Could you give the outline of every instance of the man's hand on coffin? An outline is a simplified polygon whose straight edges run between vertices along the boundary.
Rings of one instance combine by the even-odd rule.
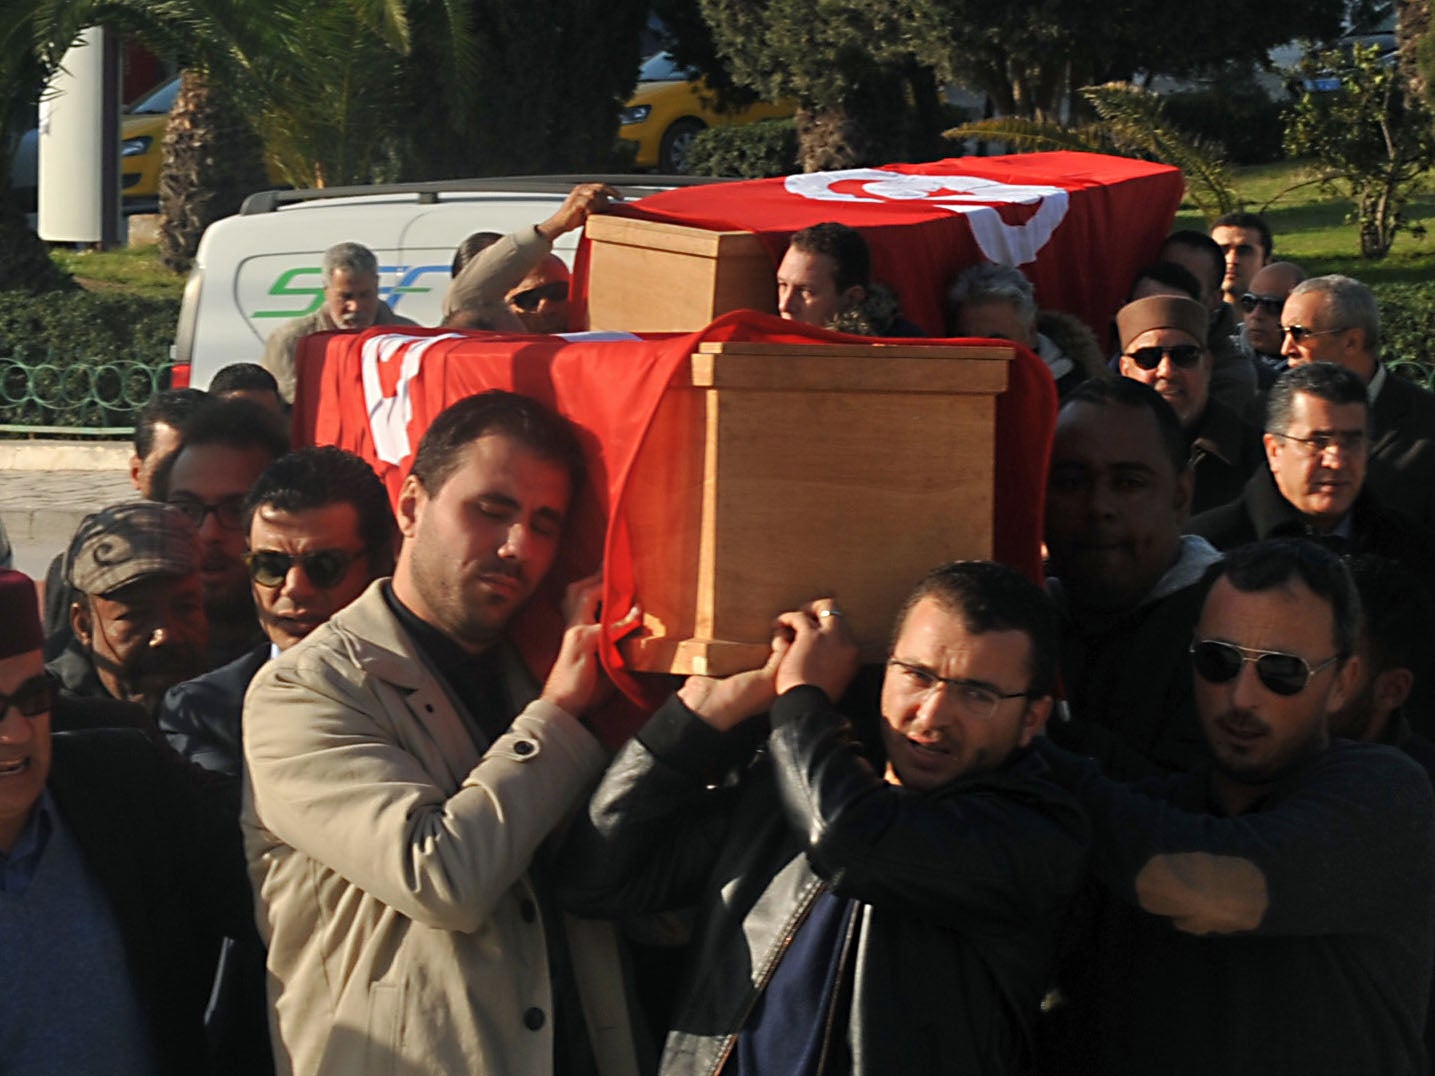
[[[678,693],[679,699],[702,720],[719,731],[728,731],[742,722],[767,710],[776,696],[774,682],[776,670],[790,643],[785,633],[779,633],[774,636],[768,660],[762,668],[737,673],[722,679],[704,676],[689,676]]]
[[[859,649],[845,623],[845,617],[833,599],[825,598],[810,603],[802,609],[784,614],[778,618],[779,627],[792,641],[780,661],[776,675],[775,688],[778,696],[801,684],[819,687],[834,703],[841,697],[857,671],[859,660]]]
[[[564,602],[564,612],[567,625],[558,656],[549,674],[542,693],[544,699],[558,706],[573,717],[580,717],[592,704],[601,684],[605,684],[597,653],[602,631],[597,618],[602,591],[602,575],[597,573],[568,586]]]
[[[611,203],[623,201],[622,195],[613,187],[600,183],[588,183],[576,186],[554,214],[547,220],[536,226],[536,230],[551,242],[560,236],[583,226],[590,214],[605,212]]]

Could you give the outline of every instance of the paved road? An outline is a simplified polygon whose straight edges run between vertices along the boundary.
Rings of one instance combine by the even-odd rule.
[[[46,446],[43,451],[11,452],[0,464],[0,514],[15,552],[14,567],[33,576],[42,576],[54,554],[62,550],[84,516],[106,505],[137,497],[126,470],[130,449],[123,445],[109,446],[86,446],[82,455],[62,450],[63,446]],[[47,469],[49,463],[65,465],[65,469]],[[88,469],[72,469],[78,465]]]

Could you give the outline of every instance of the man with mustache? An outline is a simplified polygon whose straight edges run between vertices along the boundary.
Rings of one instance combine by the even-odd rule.
[[[192,520],[201,540],[200,580],[210,627],[210,648],[205,669],[217,668],[231,662],[258,644],[262,638],[251,597],[244,556],[246,551],[244,500],[262,471],[289,448],[282,420],[269,410],[244,398],[213,402],[198,410],[182,427],[180,446],[156,468],[152,493],[155,499],[174,505]]]
[[[637,1072],[613,938],[603,925],[567,920],[550,898],[551,870],[540,848],[599,775],[605,752],[580,720],[597,690],[597,578],[569,587],[568,628],[546,682],[540,689],[507,638],[509,624],[552,567],[584,465],[575,435],[566,422],[526,396],[492,390],[455,403],[436,417],[422,438],[396,503],[403,541],[393,578],[379,582],[257,673],[242,713],[246,789],[241,821],[267,955],[277,1071],[317,1076],[365,1071],[544,1074]]]
[[[139,703],[153,715],[166,689],[203,671],[208,631],[199,574],[199,542],[192,522],[179,510],[157,502],[143,501],[114,505],[86,519],[77,532],[68,580],[76,593],[70,612],[73,639],[48,666],[66,696],[114,699]]]
[[[1048,587],[1062,615],[1061,669],[1067,712],[1049,722],[1048,733],[1063,743],[1098,756],[1116,774],[1133,777],[1200,764],[1208,755],[1196,723],[1189,678],[1177,672],[1169,656],[1185,645],[1200,602],[1195,583],[1218,554],[1205,540],[1181,534],[1191,503],[1193,482],[1186,434],[1170,405],[1151,387],[1127,378],[1087,381],[1073,391],[1059,411],[1045,506]]]
[[[298,341],[309,334],[339,330],[356,332],[374,325],[417,325],[413,320],[396,314],[379,296],[379,269],[377,259],[370,249],[356,242],[343,242],[326,249],[322,261],[323,305],[316,313],[290,320],[270,335],[260,364],[275,376],[282,399],[287,403],[293,403],[295,384],[295,353]]]
[[[1087,1017],[1074,1022],[1088,1034],[1054,1059],[1053,1071],[1125,1074],[1412,1074],[1428,1072],[1422,1040],[1435,935],[1435,801],[1426,772],[1395,747],[1331,739],[1328,715],[1344,706],[1358,675],[1359,596],[1340,558],[1313,542],[1289,540],[1260,543],[1230,554],[1206,573],[1207,593],[1187,648],[1201,725],[1213,755],[1209,771],[1124,785],[1103,777],[1093,763],[1044,744],[1040,749],[1057,776],[1084,803],[1094,828],[1092,868],[1104,891],[1084,989],[1070,988]],[[1095,1057],[1077,1055],[1083,1040]]]

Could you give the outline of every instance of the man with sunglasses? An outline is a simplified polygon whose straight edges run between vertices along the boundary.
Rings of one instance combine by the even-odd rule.
[[[1288,361],[1281,351],[1284,340],[1280,321],[1286,299],[1293,288],[1305,279],[1305,272],[1293,262],[1282,261],[1266,264],[1251,278],[1249,288],[1235,298],[1242,318],[1241,330],[1233,339],[1235,344],[1255,365],[1260,390],[1268,389],[1278,374],[1286,368]]]
[[[1207,320],[1205,311],[1197,302],[1177,296],[1153,296],[1127,304],[1117,312],[1117,328],[1122,347],[1119,370],[1123,376],[1152,386],[1175,411],[1189,440],[1194,485],[1192,511],[1197,513],[1233,500],[1262,459],[1258,433],[1229,408],[1210,395],[1213,360],[1206,346]]]
[[[1348,572],[1337,556],[1309,541],[1266,542],[1232,553],[1208,571],[1208,593],[1187,647],[1199,714],[1214,759],[1210,770],[1126,786],[1107,778],[1089,761],[1044,744],[1040,752],[1085,805],[1094,827],[1093,870],[1106,896],[1085,962],[1085,989],[1069,984],[1082,1015],[1074,1024],[1084,1030],[1057,1059],[1065,1071],[1099,1071],[1106,1074],[1414,1074],[1428,1071],[1422,1042],[1435,937],[1435,798],[1424,770],[1395,748],[1330,739],[1327,717],[1343,705],[1354,683],[1359,601]]]
[[[54,686],[44,669],[34,583],[19,572],[0,571],[0,955],[0,1039],[5,1073],[104,1073],[129,1076],[186,1076],[214,1071],[205,1043],[203,1020],[221,935],[253,929],[235,815],[237,783],[195,770],[134,728],[52,733]]]
[[[1283,352],[1292,367],[1313,362],[1332,362],[1347,368],[1365,384],[1370,406],[1370,483],[1387,504],[1406,513],[1428,530],[1435,530],[1435,394],[1392,372],[1381,360],[1380,317],[1375,295],[1361,282],[1339,274],[1308,279],[1291,290],[1282,312]]]
[[[210,630],[210,645],[206,669],[218,668],[243,655],[263,641],[253,606],[245,561],[246,543],[245,498],[263,470],[289,449],[283,421],[271,411],[244,398],[212,402],[196,411],[183,425],[179,447],[155,469],[153,497],[172,505],[190,518],[199,534],[201,547],[200,578]]]
[[[199,573],[201,553],[193,523],[179,510],[150,500],[114,505],[86,518],[76,533],[68,578],[75,595],[70,610],[71,641],[47,666],[65,695],[80,698],[119,699],[141,704],[152,717],[168,688],[203,672],[208,632]]]
[[[259,477],[244,501],[249,550],[245,558],[264,641],[234,661],[172,688],[165,696],[157,721],[176,751],[203,767],[238,777],[242,766],[241,717],[245,691],[261,666],[302,639],[361,594],[375,579],[391,574],[396,530],[387,492],[369,465],[358,457],[331,446],[303,448],[276,459]]]
[[[663,1076],[694,1074],[899,1073],[908,1076],[1025,1071],[1021,1064],[1045,986],[1055,933],[1084,864],[1085,821],[1028,748],[1049,715],[1056,675],[1056,617],[1042,590],[1010,568],[987,562],[958,562],[935,569],[913,589],[897,618],[875,718],[880,744],[864,745],[838,705],[857,669],[857,651],[836,601],[825,598],[780,616],[766,667],[720,680],[692,676],[619,753],[566,842],[562,871],[567,903],[581,914],[625,918],[637,913],[699,908],[691,978],[675,1008],[659,1069]]]
[[[1279,376],[1266,398],[1265,466],[1253,473],[1237,500],[1194,517],[1186,528],[1224,551],[1269,538],[1311,536],[1341,553],[1374,553],[1400,562],[1427,579],[1430,575],[1429,538],[1412,520],[1388,508],[1366,482],[1369,445],[1367,392],[1358,377],[1342,366],[1321,362],[1296,366]]]

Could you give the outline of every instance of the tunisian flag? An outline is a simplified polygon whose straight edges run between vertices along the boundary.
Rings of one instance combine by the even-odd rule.
[[[903,314],[932,338],[945,335],[942,301],[945,290],[961,269],[985,261],[1017,266],[1033,281],[1039,306],[1079,316],[1105,343],[1114,313],[1124,301],[1136,272],[1154,261],[1185,189],[1179,170],[1167,165],[1096,154],[1064,151],[992,157],[968,157],[674,189],[611,210],[620,215],[719,231],[752,231],[764,242],[775,268],[793,232],[824,221],[839,221],[862,232],[872,253],[872,277],[896,289]],[[575,296],[586,294],[587,240],[575,266]]]
[[[540,683],[555,654],[561,627],[558,611],[564,586],[604,565],[604,665],[623,692],[640,707],[602,715],[604,738],[615,744],[637,729],[644,708],[656,705],[672,685],[644,682],[626,671],[611,628],[641,596],[641,581],[634,579],[624,509],[628,478],[661,397],[673,376],[703,342],[851,343],[858,339],[752,312],[734,312],[695,333],[651,335],[618,341],[383,327],[359,333],[317,334],[300,342],[294,420],[295,444],[334,444],[368,459],[395,496],[424,430],[444,406],[493,387],[531,395],[570,419],[578,428],[588,464],[589,481],[573,507],[561,558],[512,631]],[[998,398],[994,545],[997,557],[1040,580],[1041,509],[1056,408],[1055,389],[1042,361],[1019,347],[1009,369],[1009,389]]]

